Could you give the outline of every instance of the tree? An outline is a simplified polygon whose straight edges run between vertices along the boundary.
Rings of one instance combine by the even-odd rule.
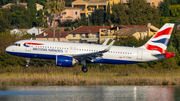
[[[30,13],[29,9],[25,9],[25,7],[23,6],[11,6],[11,11],[10,9],[11,13],[10,12],[11,16],[11,20],[10,21],[11,25],[15,26],[13,27],[16,28],[29,28],[29,24],[31,24],[31,20]]]
[[[154,25],[158,25],[158,23],[160,20],[160,16],[159,12],[156,8],[149,5],[148,5],[146,1],[142,0],[129,0],[128,3],[129,4],[125,6],[125,5],[120,3],[118,4],[114,4],[112,7],[112,22],[118,24],[135,25],[145,25],[150,22]]]
[[[108,23],[110,23],[111,14],[110,13],[110,4],[108,3],[106,14],[106,19],[104,20]]]
[[[166,17],[170,16],[169,5],[170,5],[169,0],[164,0],[164,2],[162,2],[158,8],[160,11],[162,16]]]
[[[0,33],[5,32],[7,30],[5,29],[10,29],[11,27],[10,23],[6,20],[2,17],[4,16],[0,16]]]
[[[65,6],[65,4],[63,0],[49,0],[51,1],[48,0],[47,3],[48,3],[48,7],[50,10],[50,11],[54,16],[54,28],[53,41],[55,41],[55,19],[57,16],[57,15],[61,13],[61,10],[62,12],[65,8],[64,4]]]
[[[37,25],[36,20],[36,15],[37,11],[36,6],[36,0],[28,0],[27,3],[27,8],[28,8],[30,12],[31,22],[29,25],[29,27],[36,26]]]
[[[180,5],[170,5],[169,8],[170,12],[170,16],[173,17],[178,17],[180,14]]]
[[[111,20],[113,23],[120,24],[125,24],[129,25],[130,24],[129,21],[129,16],[126,11],[125,5],[121,3],[117,3],[119,4],[114,4],[112,7],[112,16]]]
[[[103,25],[104,21],[104,13],[103,9],[96,9],[93,13],[92,11],[92,16],[90,18],[93,25]]]
[[[160,18],[159,12],[156,8],[149,5],[147,3],[145,0],[129,0],[128,4],[129,2],[127,13],[129,16],[129,22],[134,25],[142,25],[146,24],[145,25],[150,22],[155,25],[157,25],[160,20],[159,16]]]
[[[178,2],[178,0],[171,0],[168,2],[172,5],[176,5]]]
[[[3,14],[0,8],[0,16],[3,16]]]
[[[39,26],[48,27],[47,20],[47,16],[51,16],[50,15],[47,10],[42,10],[42,9],[38,11],[37,12],[37,17],[36,18],[37,22],[37,26]]]

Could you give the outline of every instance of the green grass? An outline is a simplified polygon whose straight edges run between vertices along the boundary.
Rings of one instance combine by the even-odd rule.
[[[0,74],[0,86],[31,86],[56,85],[60,86],[67,85],[180,85],[180,69],[166,69],[160,68],[162,69],[156,68],[141,68],[135,65],[130,66],[122,65],[115,65],[115,67],[107,68],[103,68],[93,67],[87,69],[89,69],[88,73],[83,73],[80,66],[77,65],[73,68],[68,68],[53,66],[55,67],[47,67],[49,66],[41,67],[31,67],[27,68],[23,67],[16,66],[18,67],[12,67],[12,66],[4,68],[0,68],[1,73]]]

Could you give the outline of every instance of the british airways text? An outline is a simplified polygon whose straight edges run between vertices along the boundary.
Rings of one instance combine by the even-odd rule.
[[[63,50],[59,49],[52,49],[40,48],[33,48],[34,51],[43,51],[56,52],[63,52]]]

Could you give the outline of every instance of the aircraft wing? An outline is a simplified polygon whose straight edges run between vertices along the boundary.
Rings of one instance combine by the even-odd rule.
[[[102,53],[108,52],[114,43],[114,39],[107,47],[106,49],[105,47],[105,49],[101,51],[88,53],[80,54],[76,54],[72,55],[72,57],[80,61],[85,59],[86,60],[91,61],[91,60],[96,58],[97,57],[102,57],[103,54]]]

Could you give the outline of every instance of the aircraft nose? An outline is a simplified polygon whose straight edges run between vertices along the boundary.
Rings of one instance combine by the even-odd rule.
[[[7,52],[11,51],[11,47],[10,46],[6,48],[5,51]]]

